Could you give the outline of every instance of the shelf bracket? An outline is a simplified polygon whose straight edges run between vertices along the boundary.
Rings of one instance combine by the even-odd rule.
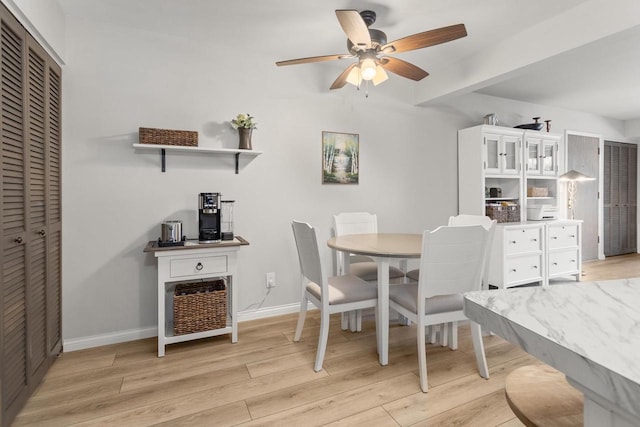
[[[240,153],[235,153],[235,174],[238,174],[239,168],[238,170],[239,164],[239,159]]]
[[[166,151],[163,147],[161,150],[161,170],[163,173],[166,172]]]

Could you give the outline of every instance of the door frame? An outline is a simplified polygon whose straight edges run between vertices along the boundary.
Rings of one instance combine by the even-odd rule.
[[[604,162],[603,158],[604,152],[604,142],[605,138],[600,134],[569,130],[565,130],[564,138],[563,157],[562,162],[565,173],[568,167],[568,135],[583,136],[594,138],[598,138],[598,176],[598,221],[598,241],[597,245],[598,259],[605,260],[604,249],[604,244],[603,231],[604,227],[603,220],[603,196],[604,186],[603,182],[604,166]],[[566,185],[562,185],[558,192],[562,195],[562,199],[566,201]],[[566,203],[563,203],[563,211],[566,218],[567,210]]]

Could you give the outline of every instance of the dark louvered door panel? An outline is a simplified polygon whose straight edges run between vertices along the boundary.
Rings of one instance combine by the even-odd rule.
[[[2,251],[1,333],[2,355],[2,391],[2,424],[13,418],[28,397],[27,338],[27,322],[26,223],[26,190],[24,148],[24,91],[23,66],[24,36],[21,28],[15,19],[2,13],[0,24],[0,96],[2,105],[0,126],[2,153],[1,173],[2,181],[1,205],[2,215],[2,240],[0,244]]]
[[[48,70],[48,97],[47,102],[48,128],[48,173],[47,202],[48,244],[47,297],[48,319],[47,338],[49,354],[58,354],[61,350],[62,335],[61,326],[61,245],[62,241],[61,236],[61,70],[57,65],[50,62]]]
[[[29,271],[28,300],[30,375],[35,375],[47,357],[47,308],[46,304],[47,290],[47,254],[46,247],[47,231],[45,194],[46,184],[46,143],[45,139],[46,133],[45,95],[46,77],[46,62],[43,54],[34,47],[32,43],[28,43],[27,112],[29,157],[28,228],[29,234]]]

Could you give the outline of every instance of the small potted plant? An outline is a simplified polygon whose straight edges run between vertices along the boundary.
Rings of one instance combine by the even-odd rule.
[[[252,150],[251,141],[252,130],[258,128],[256,127],[257,123],[254,121],[254,117],[249,114],[244,114],[240,113],[230,122],[232,127],[238,130],[239,134],[239,149],[245,149]]]

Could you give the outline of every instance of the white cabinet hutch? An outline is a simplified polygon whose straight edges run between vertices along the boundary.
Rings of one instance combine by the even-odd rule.
[[[558,194],[559,156],[562,140],[561,135],[535,131],[486,125],[480,125],[458,131],[458,168],[459,214],[486,215],[486,205],[503,203],[520,206],[519,221],[498,223],[492,249],[489,281],[491,285],[503,288],[535,282],[547,285],[550,278],[574,275],[578,281],[581,270],[581,221],[569,220],[527,221],[527,209],[544,205],[558,207]]]

